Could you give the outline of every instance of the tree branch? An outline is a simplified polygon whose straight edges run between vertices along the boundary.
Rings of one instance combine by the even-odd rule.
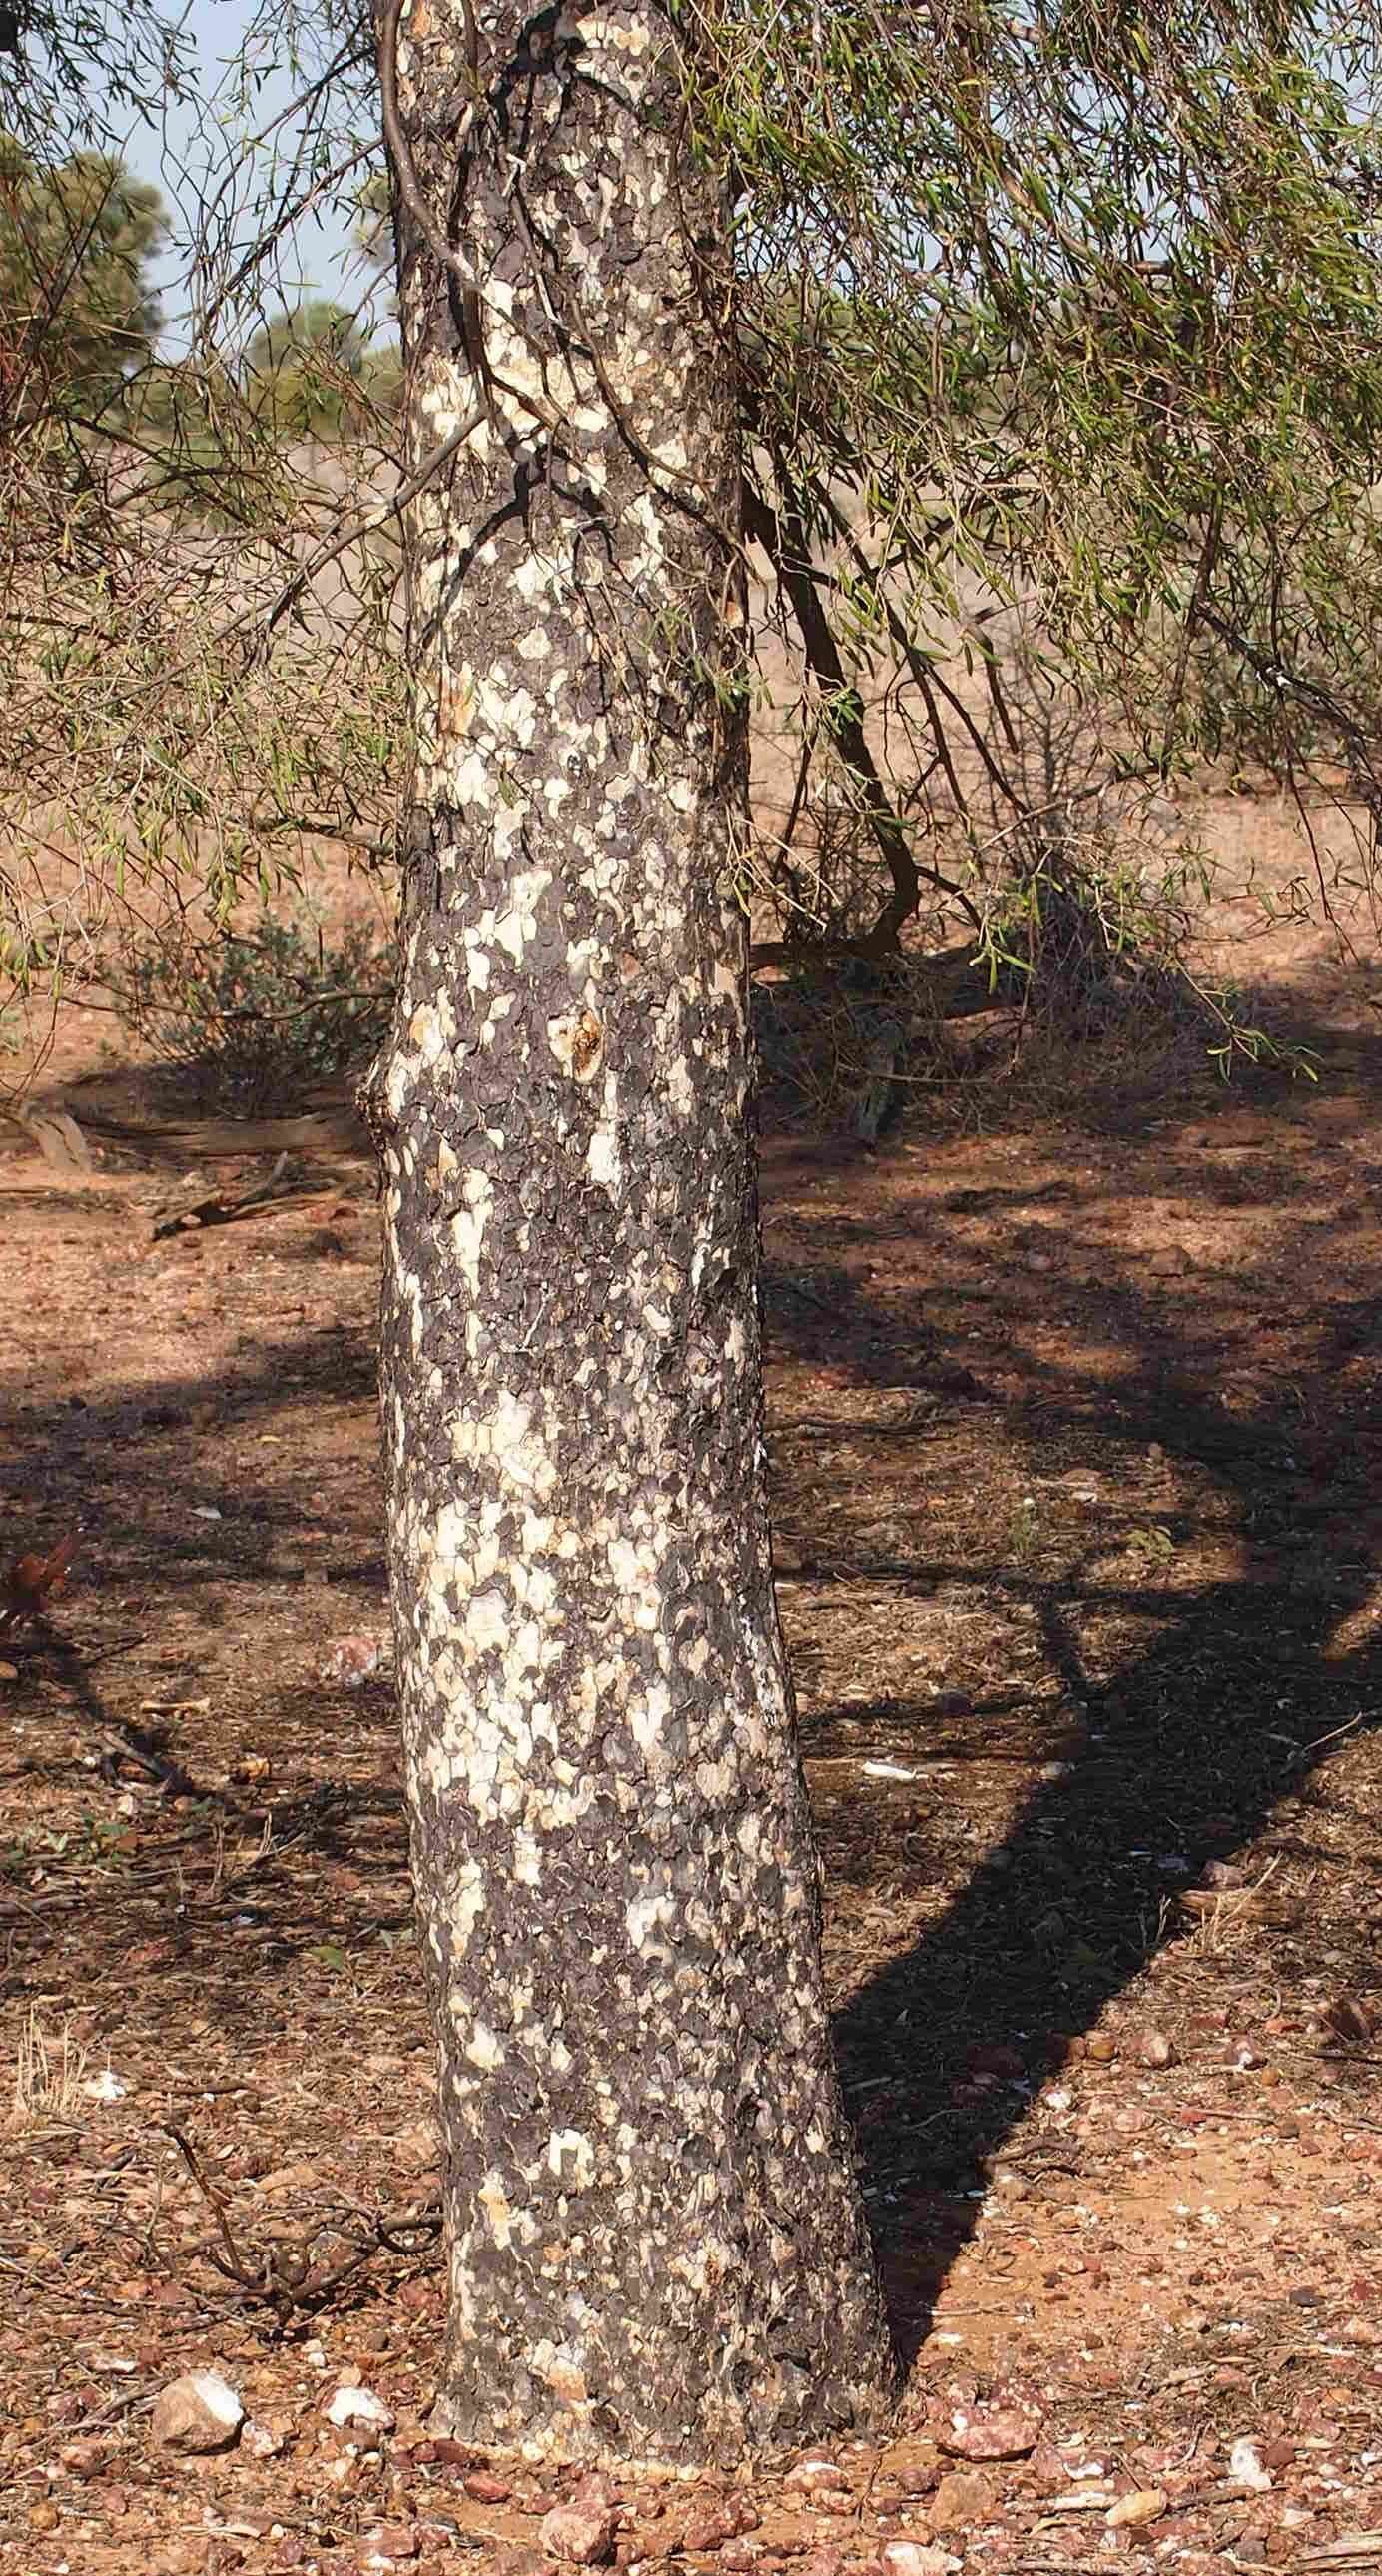
[[[977,930],[983,928],[978,911],[962,891],[933,868],[917,865],[906,833],[880,779],[836,639],[819,595],[804,523],[796,507],[781,517],[747,481],[744,488],[745,525],[749,536],[764,548],[790,601],[809,666],[821,689],[830,693],[824,717],[832,742],[859,791],[860,805],[892,882],[892,897],[862,941],[857,953],[878,956],[897,950],[901,930],[917,911],[923,882],[931,882],[963,907]]]
[[[354,519],[290,578],[272,604],[265,619],[264,638],[268,636],[311,581],[335,558],[401,514],[465,443],[485,416],[485,405],[477,404],[461,423],[428,457],[388,501]]]

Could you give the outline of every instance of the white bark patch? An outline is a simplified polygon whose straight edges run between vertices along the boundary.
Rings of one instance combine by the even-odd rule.
[[[512,880],[512,899],[507,911],[496,921],[493,935],[497,944],[506,950],[515,965],[521,964],[527,946],[535,936],[538,926],[540,900],[554,880],[549,870],[536,868],[518,873]]]
[[[548,2143],[547,2162],[551,2173],[569,2190],[586,2190],[594,2183],[597,2169],[595,2151],[592,2143],[582,2132],[568,2129],[553,2132]]]
[[[484,746],[478,746],[459,759],[443,763],[442,744],[439,738],[435,762],[438,796],[448,796],[462,812],[491,810],[494,803],[492,759]]]
[[[508,1640],[511,1624],[509,1609],[504,1595],[495,1590],[473,1595],[465,1610],[464,1623],[467,1642],[473,1654],[484,1654],[504,1646]]]
[[[534,2375],[543,2381],[564,2406],[575,2409],[585,2405],[588,2400],[588,2382],[576,2348],[568,2344],[559,2347],[544,2339],[533,2351],[531,2365]]]
[[[536,1888],[542,1884],[542,1846],[538,1839],[527,1830],[520,1830],[514,1835],[511,1864],[512,1877],[515,1884]]]
[[[525,601],[530,603],[539,599],[546,600],[561,584],[562,578],[554,564],[537,552],[524,555],[510,577],[510,587]]]
[[[414,391],[417,416],[426,433],[425,444],[430,448],[455,435],[471,407],[456,369],[437,352],[429,352],[419,361]]]
[[[632,1735],[653,1779],[669,1776],[676,1768],[675,1758],[668,1748],[665,1737],[672,1706],[670,1691],[658,1685],[652,1685],[641,1700],[635,1699],[629,1706],[628,1717]]]
[[[654,1937],[675,1920],[677,1910],[674,1899],[664,1891],[634,1900],[626,1910],[626,1924],[631,1947],[637,1951],[649,1951],[658,1956],[671,1956],[669,1943]]]
[[[457,1267],[474,1295],[478,1297],[480,1285],[480,1260],[486,1225],[494,1196],[493,1182],[487,1172],[473,1170],[467,1173],[462,1188],[464,1207],[452,1218],[451,1233]]]
[[[514,2213],[503,2178],[497,2171],[490,2170],[476,2195],[477,2204],[485,2213],[494,2242],[502,2250],[507,2250],[512,2239]]]
[[[464,1955],[475,1927],[486,1910],[486,1888],[484,1874],[475,1862],[468,1861],[451,1877],[448,1889],[448,1908],[451,1931],[457,1955]]]
[[[423,1006],[414,1013],[409,1025],[409,1037],[424,1065],[433,1066],[444,1058],[455,1038],[456,1026],[448,995],[443,994],[436,1004]]]
[[[619,1197],[623,1183],[624,1168],[615,1125],[611,1122],[600,1126],[591,1138],[587,1154],[587,1168],[592,1183],[607,1190],[612,1197]]]
[[[501,667],[476,689],[475,721],[488,729],[490,753],[502,756],[506,750],[528,748],[534,737],[538,705],[529,689],[502,685],[508,677]]]
[[[541,1431],[535,1425],[535,1404],[502,1387],[494,1391],[491,1410],[487,1414],[465,1413],[458,1417],[451,1429],[451,1454],[456,1461],[495,1462],[506,1492],[541,1502],[549,1498],[558,1483],[557,1470]]]

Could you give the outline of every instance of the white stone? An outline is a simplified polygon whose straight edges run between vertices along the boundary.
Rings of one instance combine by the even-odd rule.
[[[373,2431],[391,2431],[397,2419],[386,2403],[369,2386],[339,2386],[327,2403],[325,2410],[328,2420],[339,2429],[357,2426]]]
[[[1259,2443],[1250,2437],[1242,2437],[1232,2444],[1229,2456],[1229,2475],[1236,2483],[1254,2493],[1262,2493],[1272,2489],[1273,2479],[1263,2460]]]
[[[239,2396],[220,2373],[209,2369],[185,2374],[162,2387],[155,2401],[151,2421],[153,2440],[166,2447],[199,2454],[226,2448],[236,2439],[245,2416]]]

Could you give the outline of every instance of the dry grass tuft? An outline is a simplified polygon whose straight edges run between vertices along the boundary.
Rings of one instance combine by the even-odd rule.
[[[72,2122],[83,2103],[87,2063],[86,2052],[72,2037],[66,2022],[56,2034],[46,2035],[32,2009],[19,2035],[10,2115],[7,2126],[13,2135],[60,2122]]]

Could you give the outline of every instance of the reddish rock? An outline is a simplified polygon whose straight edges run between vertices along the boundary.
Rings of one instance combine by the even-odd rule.
[[[687,2516],[681,2544],[688,2551],[698,2554],[716,2550],[724,2543],[738,2535],[739,2527],[736,2509],[720,2499],[703,2501],[693,2506]]]
[[[1035,2448],[1044,2426],[1044,2411],[1030,2391],[1015,2384],[996,2388],[988,2398],[971,2400],[958,2391],[938,2407],[933,2428],[941,2451],[972,2461],[992,2461],[1023,2457]]]
[[[1050,2441],[1040,2440],[1027,2460],[1023,2482],[1026,2488],[1039,2495],[1053,2495],[1063,2493],[1070,2484],[1068,2465]]]
[[[237,2394],[217,2371],[190,2372],[168,2383],[156,2396],[151,2421],[152,2438],[161,2446],[195,2455],[224,2450],[237,2440],[245,2411]]]
[[[960,2560],[941,2548],[906,2539],[889,2541],[880,2553],[879,2564],[884,2576],[951,2576],[960,2566]]]
[[[203,2535],[173,2533],[164,2541],[159,2553],[159,2576],[220,2576],[220,2571],[243,2564],[244,2552],[237,2543],[209,2540]]]
[[[285,2447],[287,2429],[282,2419],[263,2419],[247,2418],[242,2431],[242,2446],[253,2458],[264,2459],[280,2456]]]
[[[1229,2452],[1228,2473],[1234,2483],[1253,2493],[1261,2493],[1271,2489],[1273,2482],[1272,2473],[1266,2466],[1259,2443],[1251,2437],[1243,2436],[1233,2442]]]
[[[110,2455],[107,2445],[98,2438],[84,2437],[63,2444],[58,2454],[60,2465],[69,2475],[82,2479],[99,2476],[108,2464]]]
[[[929,2494],[939,2479],[944,2465],[939,2448],[931,2440],[922,2440],[910,2446],[906,2455],[894,2460],[891,2472],[904,2494],[911,2496]]]
[[[1025,2061],[1018,2050],[1003,2043],[978,2043],[967,2051],[966,2064],[971,2074],[986,2074],[1001,2080],[1020,2080],[1026,2072]]]
[[[556,2506],[543,2517],[539,2532],[540,2547],[548,2556],[584,2566],[607,2565],[613,2557],[617,2533],[617,2521],[612,2507],[600,2501],[575,2499]]]
[[[616,2508],[621,2503],[621,2492],[614,2480],[604,2471],[592,2470],[581,2474],[571,2488],[569,2500],[600,2506],[607,2510]]]
[[[823,2455],[813,2454],[799,2461],[788,2474],[785,2483],[789,2490],[814,2494],[831,2491],[848,2491],[849,2481],[847,2474],[836,2462]]]
[[[335,1642],[317,1668],[317,1678],[324,1684],[332,1684],[350,1690],[358,1689],[378,1671],[385,1652],[385,1640],[381,1632],[343,1636]]]
[[[339,2385],[326,2402],[324,2410],[328,2420],[338,2430],[347,2431],[355,2438],[367,2441],[381,2433],[393,2431],[396,2420],[393,2411],[375,2390],[362,2383],[353,2382]]]
[[[469,2471],[462,2479],[463,2492],[473,2501],[490,2505],[502,2505],[510,2499],[513,2490],[507,2481],[487,2471]]]
[[[666,2553],[666,2536],[652,2516],[644,2516],[622,2535],[616,2545],[616,2565],[634,2564],[649,2558],[662,2558]]]
[[[986,2519],[995,2509],[997,2498],[993,2482],[978,2471],[951,2471],[941,2478],[929,2503],[928,2518],[934,2530],[967,2530],[972,2524]]]
[[[431,2172],[440,2165],[442,2150],[441,2132],[437,2120],[430,2116],[408,2126],[396,2133],[388,2148],[392,2162],[411,2175]]]
[[[1133,2490],[1115,2499],[1104,2518],[1109,2530],[1141,2527],[1160,2520],[1167,2508],[1167,2496],[1160,2486]]]
[[[410,2522],[377,2525],[362,2537],[359,2547],[360,2567],[371,2576],[388,2576],[388,2572],[396,2568],[410,2566],[419,2554],[420,2538],[416,2525]]]

